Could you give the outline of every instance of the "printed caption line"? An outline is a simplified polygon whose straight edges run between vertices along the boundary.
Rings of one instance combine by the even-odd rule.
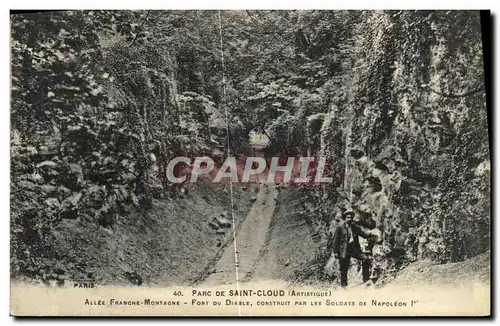
[[[219,9],[218,13],[219,23],[219,30],[221,53],[222,84],[222,94],[221,105],[224,107],[226,123],[227,135],[226,133],[227,151],[227,156],[231,156],[230,143],[230,130],[228,110],[225,104],[226,93],[225,88],[225,76],[224,53],[222,29],[221,11]],[[234,263],[235,267],[236,287],[238,294],[238,301],[240,301],[239,288],[239,270],[238,255],[236,237],[236,230],[234,212],[233,208],[234,206],[234,202],[232,180],[229,182],[230,194],[230,208],[232,220],[233,243],[234,247]],[[238,313],[241,317],[241,308],[238,304]]]

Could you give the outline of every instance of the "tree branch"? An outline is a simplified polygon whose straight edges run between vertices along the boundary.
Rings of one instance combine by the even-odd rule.
[[[253,22],[257,23],[257,22],[254,18],[250,13],[249,10],[245,10],[247,14],[251,19]]]
[[[145,17],[142,22],[140,26],[139,26],[137,30],[139,31],[142,28],[146,21],[151,11],[152,10],[148,10]],[[139,33],[136,33],[133,39],[129,45],[129,47],[132,46],[136,39]]]

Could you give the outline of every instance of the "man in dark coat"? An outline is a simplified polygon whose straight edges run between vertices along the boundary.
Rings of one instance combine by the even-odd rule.
[[[370,277],[370,260],[368,256],[362,252],[359,242],[359,236],[366,237],[366,236],[359,226],[358,226],[353,222],[354,216],[354,212],[348,210],[342,214],[343,221],[336,227],[334,234],[332,246],[335,257],[339,260],[340,270],[341,275],[340,279],[342,287],[346,287],[348,283],[347,280],[347,276],[350,264],[351,257],[362,261],[363,282],[367,282]]]

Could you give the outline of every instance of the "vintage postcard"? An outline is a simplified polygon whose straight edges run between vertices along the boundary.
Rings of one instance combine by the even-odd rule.
[[[10,310],[12,316],[490,316],[491,177],[484,53],[484,11],[288,10],[72,10],[10,14],[11,102]]]

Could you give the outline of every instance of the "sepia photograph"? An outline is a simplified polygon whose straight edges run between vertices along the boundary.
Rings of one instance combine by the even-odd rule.
[[[491,316],[491,185],[489,112],[487,107],[486,52],[490,11],[471,10],[67,10],[10,12],[10,315],[15,316]]]

